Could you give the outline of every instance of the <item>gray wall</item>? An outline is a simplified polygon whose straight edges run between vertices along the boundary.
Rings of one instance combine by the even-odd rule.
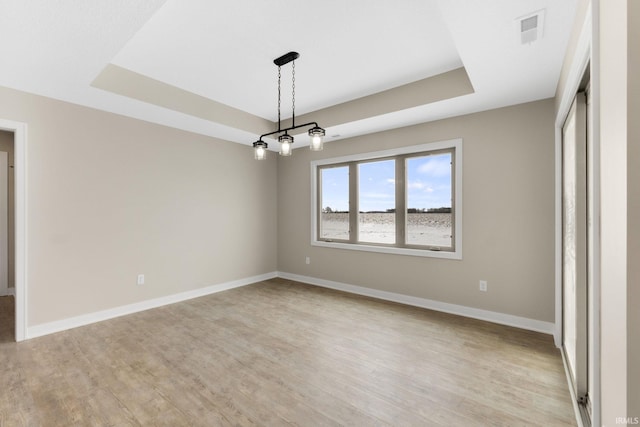
[[[293,157],[278,159],[278,202],[279,222],[278,267],[280,271],[504,313],[554,323],[554,99],[484,112],[330,143],[321,152],[313,153],[305,148],[295,149]],[[362,252],[310,246],[310,160],[360,153],[449,139],[463,137],[463,261]],[[483,294],[477,290],[480,278],[488,281],[489,291]],[[305,265],[305,256],[311,256],[311,265]]]
[[[276,187],[276,159],[256,164],[252,148],[0,87],[0,118],[28,123],[27,165],[28,247],[28,326],[36,325],[261,274],[276,271]],[[136,286],[136,275],[146,274],[146,285]]]

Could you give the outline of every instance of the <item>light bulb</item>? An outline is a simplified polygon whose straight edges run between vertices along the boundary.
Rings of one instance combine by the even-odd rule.
[[[268,144],[263,141],[261,139],[253,143],[254,151],[254,158],[257,160],[265,160],[268,146]]]
[[[281,142],[280,147],[280,155],[285,156],[289,156],[292,154],[291,151],[291,144],[288,142]]]
[[[292,152],[292,148],[291,145],[294,141],[294,138],[286,133],[277,138],[280,144],[280,150],[279,154],[282,156],[291,156]]]
[[[323,148],[323,138],[325,134],[325,130],[316,125],[308,131],[308,133],[311,139],[310,148],[313,151],[321,151]]]
[[[314,135],[311,139],[310,149],[313,151],[321,151],[323,148],[323,143],[322,136],[318,135]]]

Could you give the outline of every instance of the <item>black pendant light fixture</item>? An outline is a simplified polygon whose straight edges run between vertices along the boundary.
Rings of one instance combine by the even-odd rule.
[[[299,125],[295,125],[295,61],[300,55],[296,52],[290,52],[272,61],[278,68],[278,130],[261,135],[257,142],[253,143],[255,154],[255,159],[260,160],[266,159],[268,144],[263,141],[263,137],[279,134],[278,139],[280,146],[279,154],[283,156],[290,156],[292,153],[292,145],[294,141],[294,137],[288,134],[288,131],[305,127],[312,127],[307,131],[311,139],[310,148],[313,151],[319,151],[323,149],[323,139],[326,131],[315,122],[311,122]],[[292,62],[292,126],[284,129],[281,128],[281,67]]]

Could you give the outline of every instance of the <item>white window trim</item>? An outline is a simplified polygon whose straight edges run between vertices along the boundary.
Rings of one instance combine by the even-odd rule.
[[[463,161],[462,138],[448,140],[386,150],[312,161],[310,164],[311,182],[311,245],[322,247],[372,252],[404,255],[462,260],[462,169]],[[454,172],[455,178],[455,186],[454,190],[455,198],[454,220],[455,232],[454,240],[455,251],[439,251],[424,249],[403,248],[349,243],[324,241],[318,239],[318,193],[317,169],[321,166],[333,164],[374,159],[451,148],[455,148],[455,168]]]

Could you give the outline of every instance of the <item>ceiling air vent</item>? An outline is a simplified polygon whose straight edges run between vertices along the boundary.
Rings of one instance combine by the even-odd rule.
[[[523,45],[531,44],[542,38],[544,23],[544,9],[525,16],[521,17],[516,20],[516,25],[520,44]]]

